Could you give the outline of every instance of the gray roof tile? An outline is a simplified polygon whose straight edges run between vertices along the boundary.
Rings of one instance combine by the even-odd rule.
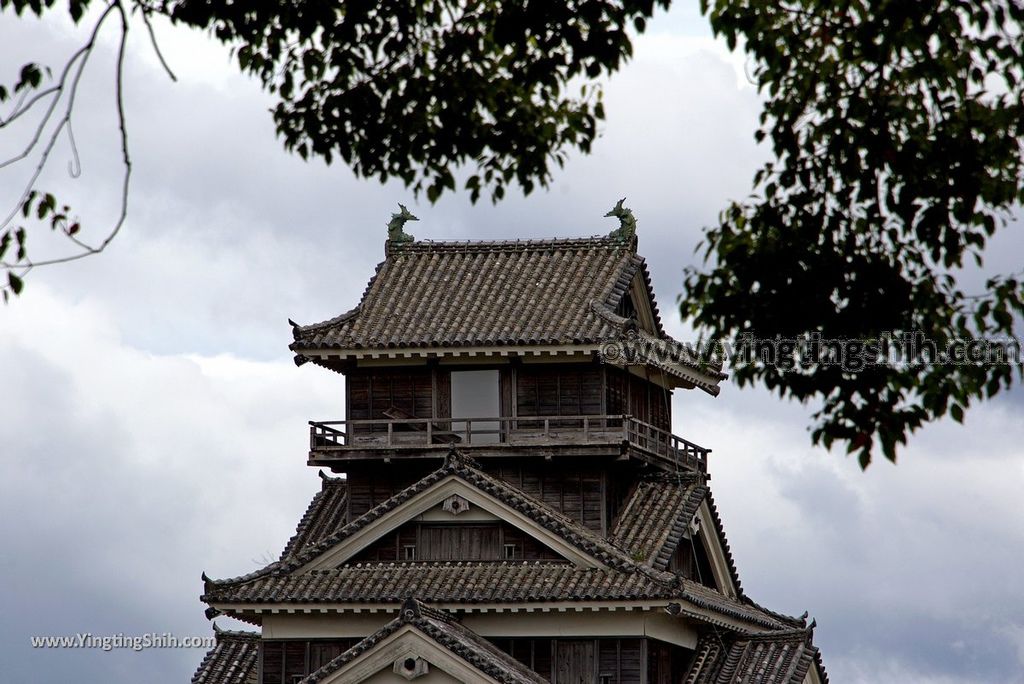
[[[598,534],[584,527],[569,517],[507,483],[482,471],[473,460],[453,449],[441,467],[375,507],[363,515],[328,534],[299,548],[296,544],[288,543],[295,551],[259,570],[237,578],[208,582],[208,584],[233,583],[270,575],[279,575],[293,572],[356,532],[447,477],[454,475],[529,517],[542,526],[588,555],[610,567],[626,571],[639,571],[650,574],[658,574],[656,570],[636,563],[620,548]],[[301,522],[296,537],[302,536],[305,529],[329,514],[321,511],[315,498],[307,511],[305,527]]]
[[[321,490],[313,498],[299,523],[295,534],[288,542],[281,556],[281,561],[295,556],[309,547],[337,532],[346,523],[347,507],[347,481],[343,478],[330,478],[321,471],[320,476],[322,480]]]
[[[676,474],[659,472],[642,476],[624,505],[609,535],[611,541],[627,551],[633,557],[660,569],[667,568],[671,556],[708,491],[704,483],[705,478],[696,473],[684,473]]]
[[[481,637],[454,620],[452,616],[442,611],[436,610],[415,599],[409,599],[403,604],[398,616],[372,635],[367,637],[307,677],[301,684],[316,684],[367,652],[371,651],[382,641],[405,625],[412,626],[446,650],[474,667],[480,672],[503,684],[546,684],[548,680],[528,668]]]
[[[435,603],[524,603],[575,600],[636,600],[674,597],[679,592],[672,582],[659,581],[643,573],[604,568],[585,568],[567,563],[544,561],[511,561],[489,562],[454,562],[364,563],[294,574],[267,576],[235,583],[211,583],[202,599],[209,603],[379,603],[392,604],[413,596]]]
[[[391,245],[390,253],[370,281],[357,308],[319,324],[295,327],[293,351],[316,349],[352,349],[596,343],[622,331],[620,327],[594,310],[593,304],[612,312],[638,272],[650,288],[650,279],[643,261],[628,243],[607,238],[477,242],[421,242]],[[657,335],[665,335],[655,309]]]
[[[699,644],[689,674],[685,680],[686,684],[801,684],[812,667],[816,667],[822,680],[827,682],[819,651],[812,643],[813,626],[803,629],[767,632],[747,635],[729,634],[724,636],[716,634],[704,637]]]
[[[215,627],[216,644],[206,655],[191,680],[192,684],[256,684],[260,634],[255,632],[221,631]]]
[[[788,628],[803,622],[767,611],[745,597],[731,599],[714,590],[632,558],[629,551],[591,531],[506,482],[493,477],[479,469],[474,462],[453,449],[440,468],[341,528],[299,548],[294,543],[295,552],[253,573],[232,579],[206,580],[203,601],[213,604],[256,603],[397,603],[413,596],[435,603],[527,603],[553,601],[667,600],[689,606],[691,615],[706,610],[772,629]],[[512,507],[602,564],[596,568],[579,567],[567,562],[428,562],[347,564],[337,568],[302,571],[303,566],[344,539],[444,479],[453,475]],[[328,479],[308,510],[296,536],[301,539],[312,527],[327,528],[318,521],[333,520],[324,491],[341,484]],[[667,477],[653,477],[646,481],[665,499],[677,502],[674,515],[683,517],[693,504],[694,490],[683,496]],[[639,541],[643,531],[641,523],[619,523],[625,539]],[[663,542],[651,544],[651,557]],[[629,516],[643,515],[643,509],[635,508]]]

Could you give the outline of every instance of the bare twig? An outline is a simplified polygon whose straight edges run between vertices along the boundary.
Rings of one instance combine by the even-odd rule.
[[[59,86],[52,86],[52,87],[39,91],[26,101],[27,91],[23,94],[7,119],[0,118],[0,128],[3,128],[24,114],[32,108],[35,103],[52,94],[59,91]]]
[[[68,173],[73,178],[78,178],[81,174],[82,167],[81,160],[73,132],[71,119],[69,116],[67,123],[67,133],[72,153],[72,158],[68,163]]]
[[[176,76],[170,68],[165,59],[159,47],[152,24],[149,17],[149,11],[143,7],[140,12],[147,30],[155,53],[160,63],[172,81],[177,82]]]
[[[36,145],[64,92],[68,94],[64,113],[51,134],[27,185],[15,207],[0,226],[0,230],[7,226],[31,193],[62,131],[66,126],[74,160],[69,163],[69,172],[74,178],[81,172],[81,163],[71,124],[71,120],[75,99],[82,74],[94,47],[99,31],[112,11],[120,15],[121,31],[115,73],[115,96],[122,160],[124,170],[121,188],[120,211],[112,229],[98,246],[81,241],[65,228],[65,236],[82,251],[61,257],[37,261],[26,260],[14,263],[0,261],[0,267],[22,277],[37,267],[70,262],[102,252],[118,234],[127,218],[129,188],[132,166],[129,150],[123,88],[126,44],[129,27],[126,13],[120,0],[110,4],[97,21],[87,43],[72,55],[65,67],[58,84],[46,92],[57,94],[36,131],[33,140],[23,154],[2,164],[0,168],[26,157]],[[41,92],[34,100],[43,97]]]

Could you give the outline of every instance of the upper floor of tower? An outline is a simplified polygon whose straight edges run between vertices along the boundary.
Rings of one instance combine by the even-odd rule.
[[[441,242],[416,240],[390,225],[385,255],[354,309],[320,323],[293,326],[292,350],[297,364],[312,362],[346,376],[345,419],[313,424],[311,438],[311,464],[332,466],[351,458],[414,456],[454,444],[496,455],[513,447],[547,447],[559,453],[631,444],[657,458],[698,466],[706,451],[671,434],[671,392],[677,388],[698,388],[715,396],[725,375],[718,368],[704,364],[664,331],[645,260],[636,253],[636,238],[626,222],[609,236],[567,239]]]

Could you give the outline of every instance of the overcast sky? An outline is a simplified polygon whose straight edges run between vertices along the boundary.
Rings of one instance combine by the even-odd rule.
[[[607,233],[616,223],[601,216],[623,195],[638,217],[641,254],[647,257],[668,329],[687,339],[673,304],[701,233],[728,200],[745,196],[763,152],[752,143],[759,98],[744,76],[744,62],[711,39],[689,2],[651,22],[631,63],[606,86],[607,123],[591,157],[574,157],[546,192],[473,206],[462,196],[448,196],[432,207],[397,185],[355,180],[347,167],[308,163],[286,154],[274,136],[267,96],[230,66],[226,53],[203,37],[158,25],[158,35],[179,83],[169,82],[137,25],[131,34],[125,86],[134,171],[129,222],[103,256],[30,274],[24,295],[0,310],[0,664],[6,682],[127,682],[186,682],[202,657],[202,650],[126,652],[32,650],[29,635],[176,633],[203,636],[211,631],[199,600],[201,571],[220,578],[251,571],[279,553],[320,481],[305,462],[308,420],[343,417],[342,378],[310,365],[296,369],[287,350],[290,318],[306,324],[352,308],[382,255],[386,221],[401,201],[422,219],[408,227],[419,239],[567,237]],[[807,430],[812,409],[728,384],[717,399],[698,392],[676,392],[674,432],[712,449],[712,484],[746,593],[773,609],[817,618],[816,636],[833,682],[1024,682],[1024,506],[1024,428],[1019,391],[968,412],[965,427],[945,422],[919,432],[896,466],[879,461],[863,474],[854,460],[810,446]],[[93,58],[74,121],[84,166],[79,180],[67,179],[68,146],[58,145],[46,188],[60,188],[79,210],[88,238],[97,238],[116,212],[118,173],[111,86],[114,54],[108,39]],[[83,41],[81,29],[1,13],[0,82],[10,83],[22,63],[33,59],[57,65]],[[989,260],[993,268],[1019,269],[1022,249],[1018,223],[999,238]],[[0,199],[10,206],[30,169],[22,166],[0,172]],[[15,150],[14,132],[0,136],[0,153]],[[34,256],[59,247],[40,238]]]

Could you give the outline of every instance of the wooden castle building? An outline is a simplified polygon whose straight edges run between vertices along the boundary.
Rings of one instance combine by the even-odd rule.
[[[450,242],[414,241],[401,227],[414,217],[403,208],[390,225],[384,258],[355,308],[320,324],[294,325],[292,349],[297,364],[312,363],[345,377],[344,419],[310,423],[309,465],[321,468],[319,488],[277,562],[231,580],[203,578],[207,617],[229,616],[258,627],[258,632],[221,632],[192,680],[194,684],[437,683],[452,682],[594,684],[817,684],[827,680],[818,650],[812,643],[813,622],[772,612],[744,595],[709,487],[708,450],[672,434],[671,393],[682,388],[717,394],[725,374],[676,354],[636,354],[628,347],[672,346],[663,328],[645,262],[636,252],[635,221],[619,203],[620,228],[607,237],[524,241]]]

